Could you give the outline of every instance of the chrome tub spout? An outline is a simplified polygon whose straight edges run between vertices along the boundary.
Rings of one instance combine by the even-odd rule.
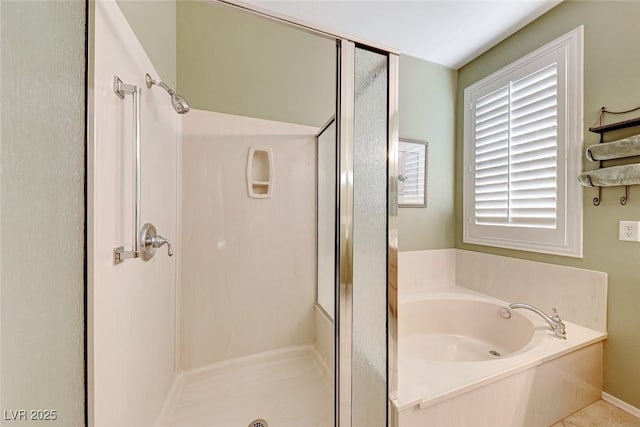
[[[501,309],[501,313],[503,317],[507,318],[511,317],[510,309],[526,309],[531,311],[537,314],[543,318],[549,325],[554,332],[556,337],[562,339],[566,339],[566,329],[565,325],[558,314],[557,310],[553,307],[553,315],[551,316],[548,315],[541,310],[536,307],[523,303],[514,303],[509,305],[509,309],[508,308]]]

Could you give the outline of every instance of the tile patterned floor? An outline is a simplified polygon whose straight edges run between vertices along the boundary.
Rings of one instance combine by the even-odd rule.
[[[550,427],[640,427],[640,418],[637,418],[630,414],[603,400],[599,400]]]

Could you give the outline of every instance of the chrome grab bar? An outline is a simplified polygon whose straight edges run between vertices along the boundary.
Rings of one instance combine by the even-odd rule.
[[[117,96],[124,100],[125,95],[132,95],[133,103],[133,113],[134,163],[134,203],[133,226],[133,243],[131,251],[125,251],[123,246],[118,247],[113,250],[113,261],[114,265],[121,263],[126,259],[130,259],[139,257],[140,251],[140,236],[139,238],[140,222],[141,188],[141,148],[140,97],[142,90],[136,86],[124,83],[118,76],[114,76],[114,91]]]

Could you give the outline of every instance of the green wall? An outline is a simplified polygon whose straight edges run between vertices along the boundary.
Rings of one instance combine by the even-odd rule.
[[[591,201],[596,192],[592,189],[584,190],[584,259],[578,259],[465,244],[462,241],[462,223],[463,92],[465,88],[491,73],[580,25],[584,25],[585,34],[584,49],[584,146],[598,142],[598,135],[588,132],[588,127],[596,121],[601,105],[617,111],[639,106],[640,101],[640,36],[637,29],[640,12],[640,2],[588,1],[565,1],[508,39],[459,70],[458,78],[456,132],[456,247],[464,249],[607,272],[609,279],[608,306],[608,324],[609,340],[605,343],[604,378],[604,391],[640,408],[640,244],[618,241],[618,221],[623,220],[640,220],[640,186],[632,187],[629,204],[625,207],[618,205],[622,188],[604,189],[602,206],[594,207]],[[592,169],[594,165],[585,160],[584,169]]]
[[[193,108],[321,127],[335,114],[336,70],[336,46],[333,40],[277,23],[230,7],[199,1],[182,0],[177,3],[177,40],[178,90],[189,102]]]
[[[117,0],[118,5],[129,23],[148,56],[154,65],[162,80],[172,87],[176,86],[176,0],[151,1],[147,0]]]
[[[417,250],[451,248],[455,246],[454,207],[454,152],[456,79],[457,71],[409,56],[401,55],[400,60],[399,93],[399,132],[400,138],[423,140],[429,142],[427,208],[399,208],[399,250]]]
[[[84,323],[85,197],[85,80],[86,4],[82,1],[42,1],[0,1],[0,69],[2,74],[0,88],[1,109],[0,134],[0,273],[0,371],[0,405],[3,413],[2,426],[45,426],[84,427]],[[7,420],[3,411],[26,409],[56,410],[56,420],[44,421],[28,418],[24,420]]]

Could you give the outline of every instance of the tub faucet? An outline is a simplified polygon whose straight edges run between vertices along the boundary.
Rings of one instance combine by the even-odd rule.
[[[560,317],[557,312],[556,308],[553,308],[553,315],[551,316],[548,315],[541,310],[535,307],[528,304],[520,303],[514,303],[509,305],[509,309],[526,309],[531,311],[537,314],[543,318],[549,325],[553,330],[556,337],[562,339],[566,339],[566,328]],[[503,317],[507,318],[511,317],[511,313],[507,309],[503,309],[502,313]]]

